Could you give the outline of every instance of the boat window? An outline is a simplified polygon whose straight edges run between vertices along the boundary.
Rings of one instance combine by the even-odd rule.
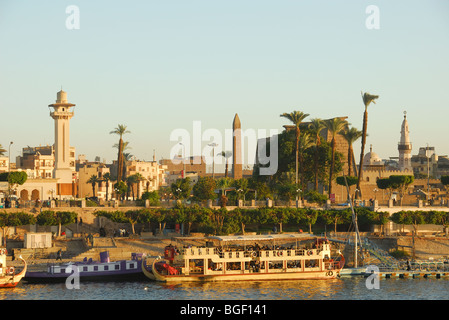
[[[109,266],[104,266],[104,270],[107,271],[109,270]]]
[[[283,267],[283,262],[281,261],[270,261],[268,262],[269,268],[270,269],[282,269]]]
[[[314,259],[310,259],[312,260],[305,260],[305,267],[307,268],[311,268],[318,267],[318,261]]]
[[[120,268],[118,264],[115,265],[115,270],[119,270]]]
[[[88,267],[86,265],[84,268],[83,266],[83,271],[86,272],[88,271]]]
[[[62,273],[65,273],[65,269],[60,269],[61,274]]]
[[[94,271],[98,271],[98,266],[94,266]]]
[[[130,270],[131,269],[135,268],[134,262],[133,264],[132,262],[129,266]]]
[[[287,262],[287,268],[301,268],[301,260],[292,260]]]

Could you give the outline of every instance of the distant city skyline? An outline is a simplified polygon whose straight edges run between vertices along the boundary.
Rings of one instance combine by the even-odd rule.
[[[2,122],[0,129],[0,142],[6,150],[11,140],[11,162],[26,146],[52,145],[54,141],[54,125],[48,106],[55,102],[56,93],[62,89],[67,92],[68,102],[76,104],[70,126],[70,145],[76,148],[76,156],[83,153],[91,162],[98,156],[110,163],[117,158],[117,136],[109,134],[118,124],[124,124],[132,132],[124,137],[137,159],[151,161],[155,152],[157,160],[168,157],[176,142],[170,141],[170,133],[176,129],[192,130],[194,121],[201,121],[203,129],[213,128],[223,132],[232,128],[233,116],[238,113],[243,129],[283,130],[283,125],[290,124],[279,115],[297,109],[311,115],[306,119],[347,116],[350,124],[361,131],[364,108],[360,91],[380,95],[375,104],[369,106],[367,146],[364,153],[369,152],[369,145],[382,158],[397,157],[403,113],[407,111],[413,155],[428,144],[440,155],[449,155],[447,118],[449,114],[449,61],[449,1],[321,1],[259,1],[255,2],[198,0],[194,2],[176,0],[169,3],[157,1],[114,2],[98,1],[25,2],[3,1],[0,5],[0,111]],[[69,29],[66,24],[72,13],[66,11],[70,5],[79,9],[79,29]],[[366,25],[372,14],[366,10],[371,4],[378,8],[379,29],[369,29]],[[357,161],[360,151],[360,140],[353,146]]]

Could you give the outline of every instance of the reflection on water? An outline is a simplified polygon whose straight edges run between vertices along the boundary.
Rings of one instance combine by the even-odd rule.
[[[446,300],[449,289],[449,281],[441,279],[384,279],[380,281],[380,289],[369,290],[366,286],[366,279],[359,277],[348,277],[339,279],[327,280],[268,281],[264,282],[259,281],[188,283],[170,284],[148,281],[122,282],[81,282],[80,289],[67,289],[64,284],[28,284],[22,281],[16,288],[0,290],[0,300],[328,300],[332,299],[345,300],[403,300],[407,299],[416,300]]]

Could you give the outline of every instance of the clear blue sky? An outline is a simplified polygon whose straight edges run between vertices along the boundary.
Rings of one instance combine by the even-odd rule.
[[[97,155],[109,162],[116,157],[116,149],[111,148],[118,138],[108,133],[119,124],[125,124],[132,133],[125,137],[132,147],[129,151],[140,159],[151,160],[155,148],[157,159],[168,158],[170,150],[176,143],[168,140],[173,129],[182,128],[192,131],[192,121],[202,121],[202,129],[213,128],[221,130],[231,127],[235,112],[239,114],[244,129],[281,129],[287,120],[279,117],[280,113],[298,110],[311,114],[309,118],[328,118],[345,115],[353,126],[362,129],[363,104],[360,91],[379,95],[378,103],[369,107],[367,153],[371,144],[380,157],[396,156],[404,110],[407,111],[414,154],[428,142],[441,155],[449,154],[449,78],[449,2],[444,0],[416,1],[347,0],[343,1],[253,0],[92,1],[1,1],[0,6],[0,144],[6,147],[14,140],[11,156],[17,156],[23,147],[54,143],[54,125],[47,106],[54,102],[61,87],[67,92],[69,101],[76,104],[74,117],[71,121],[71,145],[91,161]],[[369,16],[365,11],[370,4],[379,7],[380,30],[368,30],[364,23]],[[68,5],[77,5],[80,11],[80,30],[66,29]],[[357,158],[361,148],[358,142],[354,147]]]

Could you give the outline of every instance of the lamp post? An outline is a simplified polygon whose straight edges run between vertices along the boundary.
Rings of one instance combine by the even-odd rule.
[[[185,150],[185,146],[184,144],[180,142],[179,144],[183,147],[183,172],[182,176],[183,180],[186,174],[185,169],[185,156],[186,158]]]
[[[214,178],[215,169],[214,171],[215,164],[214,166],[215,158],[215,147],[219,145],[216,143],[211,143],[207,145],[210,146],[213,148],[213,169],[212,176],[213,180]]]
[[[10,170],[11,162],[11,155],[10,157],[11,151],[11,145],[14,143],[11,141],[8,148],[8,196],[10,201],[11,199],[11,185],[9,181]]]

